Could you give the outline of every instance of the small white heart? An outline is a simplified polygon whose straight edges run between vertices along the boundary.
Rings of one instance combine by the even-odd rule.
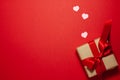
[[[89,14],[85,13],[84,14],[83,12],[82,17],[85,21],[89,16]]]
[[[74,6],[73,9],[75,12],[79,12],[77,11],[81,8],[78,6]]]
[[[81,32],[81,37],[86,38],[87,38],[88,34],[88,32],[83,32],[82,34]]]

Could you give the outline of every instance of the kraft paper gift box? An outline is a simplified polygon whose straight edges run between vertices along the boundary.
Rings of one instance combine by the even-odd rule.
[[[110,22],[108,21],[105,26],[106,26],[103,31],[103,32],[102,36],[93,40],[78,47],[77,46],[77,51],[82,63],[84,68],[86,72],[88,77],[90,78],[94,77],[98,75],[100,75],[104,72],[108,71],[109,70],[116,69],[114,68],[118,67],[118,64],[116,59],[114,55],[114,51],[109,52],[109,54],[105,56],[101,57],[100,61],[97,62],[99,62],[96,67],[95,65],[94,68],[90,69],[88,66],[92,67],[90,66],[93,64],[85,63],[89,65],[87,66],[83,64],[84,60],[88,59],[89,61],[89,58],[93,58],[97,56],[95,55],[100,55],[100,51],[101,51],[99,46],[101,39],[102,41],[101,37],[102,38],[106,39],[106,42],[108,42],[107,37],[111,35],[109,34],[111,29],[110,30],[111,26],[111,20]]]
[[[118,64],[115,58],[114,53],[111,53],[111,54],[107,56],[102,58],[103,64],[104,65],[106,70],[110,70],[115,68],[119,65]],[[95,55],[93,55],[88,43],[87,43],[85,44],[84,44],[81,46],[77,48],[77,51],[79,56],[81,60],[83,60],[89,57],[93,57]],[[92,70],[93,71],[89,70],[85,65],[84,68],[89,78],[96,76],[98,73],[97,74],[96,69]],[[98,38],[94,40],[95,43],[98,49],[99,52],[98,43],[100,38]]]

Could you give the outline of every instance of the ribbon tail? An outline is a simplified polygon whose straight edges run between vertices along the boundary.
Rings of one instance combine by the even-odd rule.
[[[86,67],[87,65],[87,67],[89,70],[93,70],[94,69],[96,64],[96,60],[93,58],[88,58],[84,60],[83,59],[83,63]]]

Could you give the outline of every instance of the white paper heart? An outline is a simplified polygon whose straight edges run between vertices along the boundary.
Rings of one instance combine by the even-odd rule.
[[[77,11],[81,8],[78,6],[74,6],[73,9],[75,12],[79,12]]]
[[[83,12],[82,17],[85,21],[89,16],[89,14],[85,13],[84,14]]]
[[[82,39],[83,38],[87,38],[88,34],[88,32],[84,32],[82,33],[81,34]]]

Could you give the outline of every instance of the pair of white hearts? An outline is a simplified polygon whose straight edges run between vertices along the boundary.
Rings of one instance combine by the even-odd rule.
[[[82,13],[82,17],[85,21],[89,16],[90,15],[86,13]],[[78,12],[80,8],[79,6],[74,6],[73,9],[75,12]]]

